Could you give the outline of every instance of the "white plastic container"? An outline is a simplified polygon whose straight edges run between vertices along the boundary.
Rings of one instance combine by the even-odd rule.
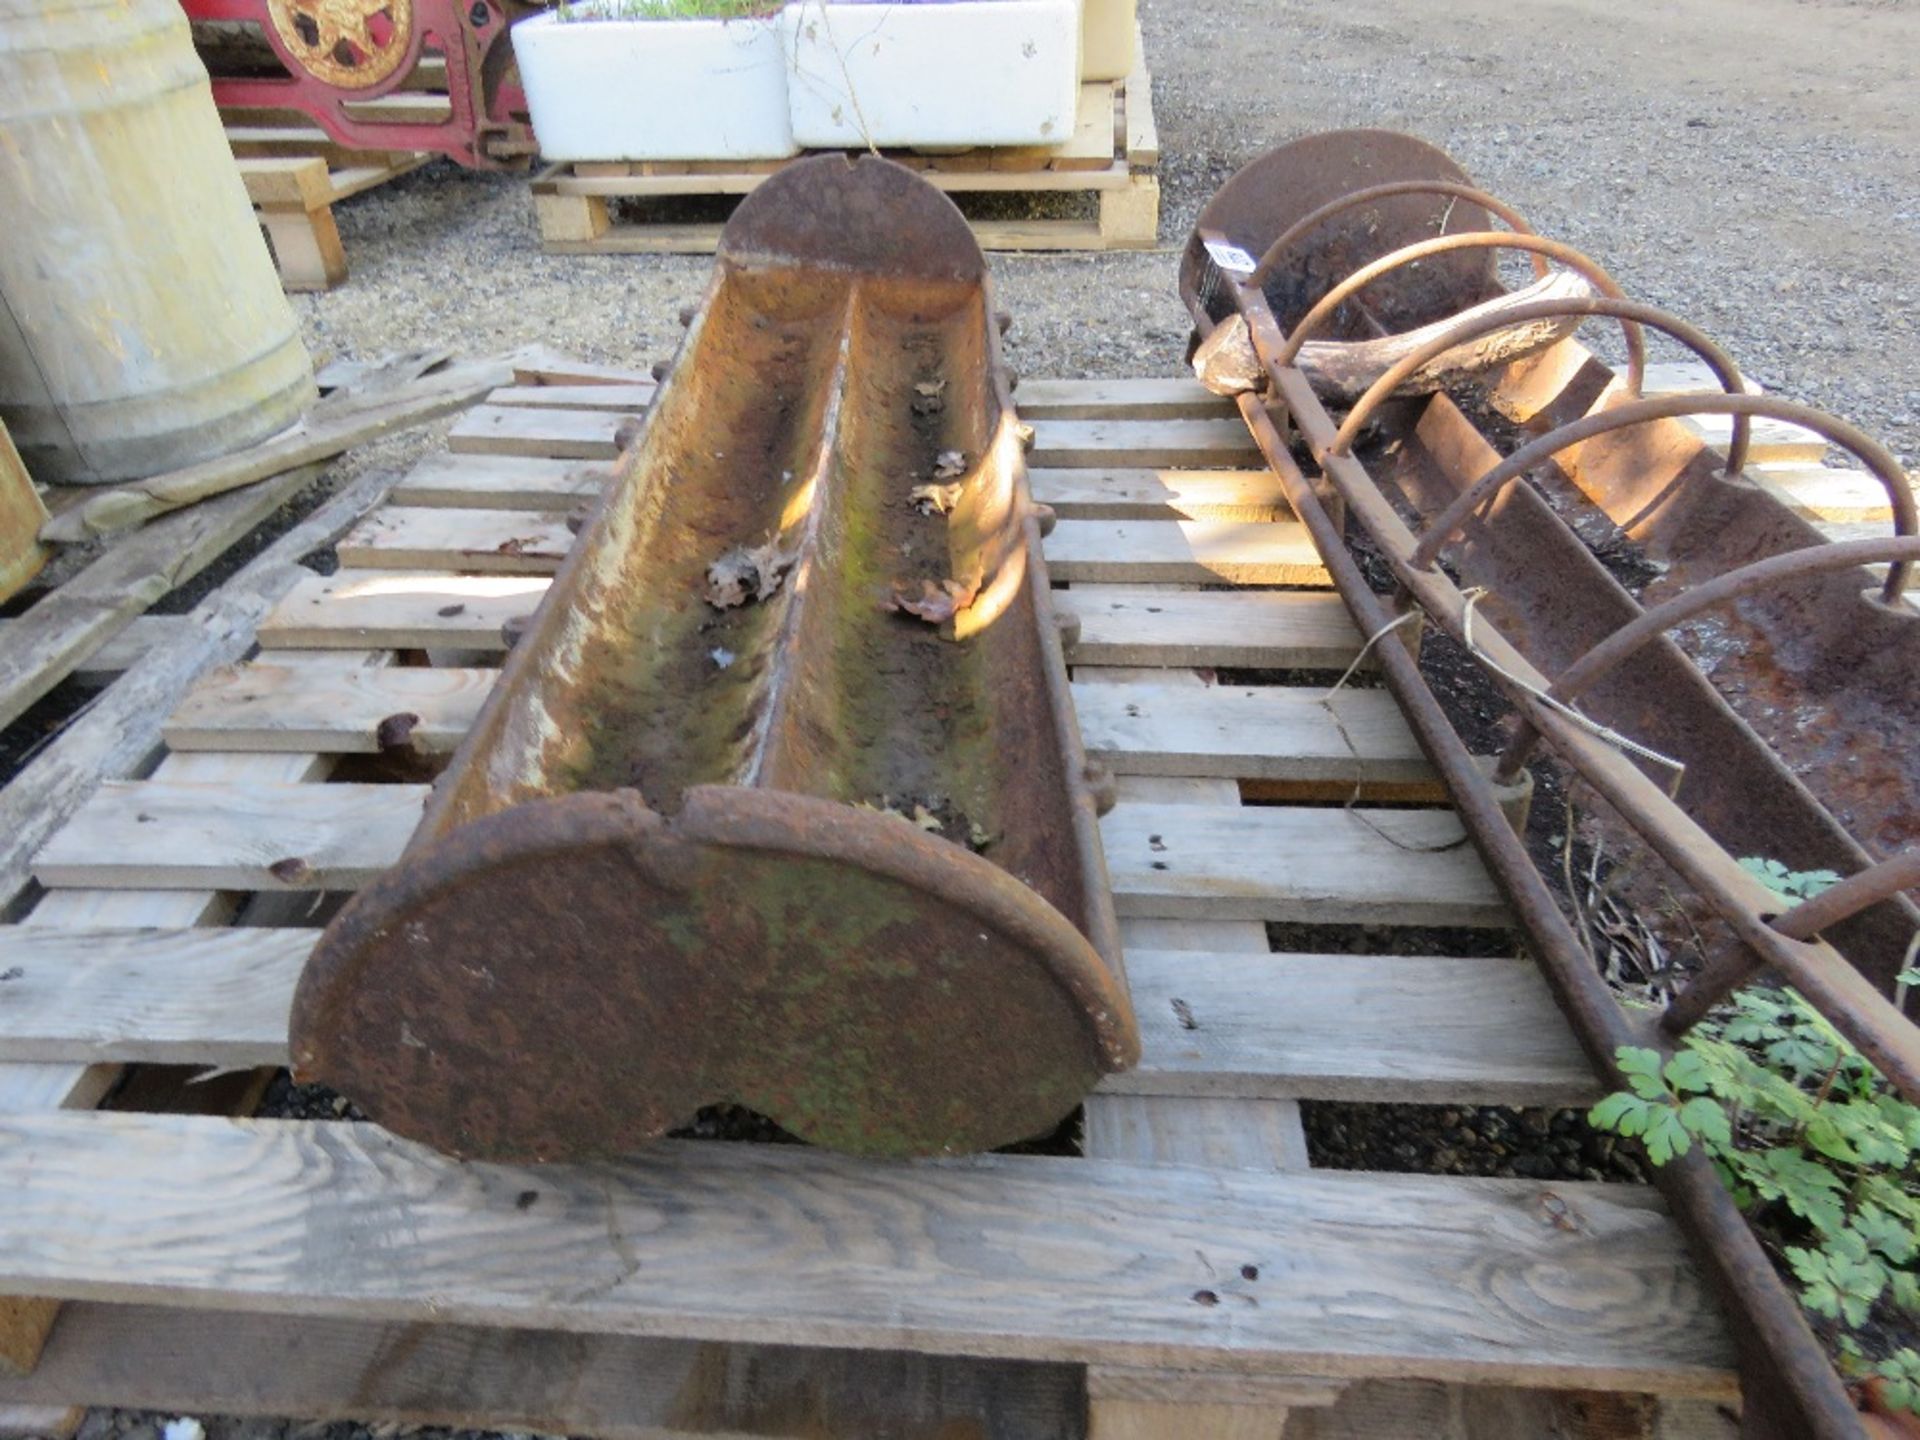
[[[799,149],[790,126],[782,29],[778,19],[691,20],[561,19],[549,11],[517,23],[512,30],[513,47],[542,155],[552,161],[680,160],[768,160],[793,156]]]
[[[808,147],[901,146],[1054,145],[1071,141],[1077,121],[1081,22],[1079,0],[957,0],[953,3],[832,3],[828,0],[795,0],[781,15],[789,62],[788,93],[794,138]]]

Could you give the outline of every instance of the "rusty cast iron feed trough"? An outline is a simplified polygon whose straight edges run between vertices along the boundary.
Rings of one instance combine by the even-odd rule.
[[[1409,639],[1376,647],[1381,669],[1600,1074],[1620,1086],[1619,1045],[1670,1045],[1731,990],[1765,972],[1790,981],[1910,1097],[1920,1095],[1920,1033],[1887,995],[1915,937],[1920,854],[1898,848],[1920,831],[1920,756],[1912,747],[1920,620],[1901,595],[1919,548],[1913,497],[1894,458],[1851,426],[1800,406],[1748,392],[1732,360],[1684,321],[1628,299],[1593,260],[1530,233],[1515,212],[1477,190],[1445,154],[1408,136],[1360,130],[1309,137],[1250,164],[1203,211],[1182,263],[1181,290],[1196,323],[1195,370],[1237,404],[1363,632]],[[1528,758],[1543,744],[1597,794],[1719,926],[1720,948],[1660,1017],[1623,1011],[1536,869],[1517,826]],[[1820,1347],[1704,1156],[1696,1150],[1655,1173],[1738,1323],[1746,1436],[1858,1436],[1859,1420]],[[1834,546],[1741,475],[1754,418],[1788,418],[1847,450],[1887,487],[1896,535]],[[1420,628],[1431,627],[1471,654],[1517,713],[1502,753],[1474,755],[1448,720],[1416,659]],[[1548,466],[1654,563],[1639,599],[1620,585],[1526,475]],[[1720,391],[1640,400],[1647,330],[1672,336],[1708,363]],[[1756,854],[1851,877],[1821,897],[1788,909],[1735,863]],[[1479,373],[1490,407],[1547,432],[1503,457],[1440,386]],[[1586,295],[1504,292],[1491,258],[1498,249],[1558,260],[1590,283]],[[1590,317],[1625,326],[1629,364],[1624,385],[1549,327]],[[1732,416],[1732,444],[1724,466],[1675,422],[1689,413]],[[1393,593],[1377,593],[1360,558],[1385,561]],[[1648,752],[1685,762],[1677,774]]]
[[[1138,1051],[1091,794],[1072,713],[981,251],[956,208],[908,170],[878,159],[828,156],[791,165],[742,204],[726,230],[706,300],[640,434],[445,775],[404,858],[337,916],[301,977],[290,1034],[298,1075],[340,1088],[387,1128],[464,1157],[577,1160],[629,1152],[715,1103],[742,1104],[813,1142],[860,1154],[901,1155],[983,1150],[1045,1132]]]

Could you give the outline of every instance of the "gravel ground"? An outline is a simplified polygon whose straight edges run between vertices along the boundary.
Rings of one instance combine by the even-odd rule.
[[[1118,376],[1177,372],[1188,323],[1174,292],[1174,255],[1200,206],[1235,169],[1270,146],[1318,129],[1370,125],[1413,130],[1447,148],[1480,182],[1514,203],[1540,228],[1598,257],[1633,295],[1665,305],[1709,330],[1770,388],[1862,423],[1913,464],[1920,454],[1920,176],[1920,5],[1907,0],[1668,0],[1623,11],[1613,0],[1541,0],[1518,13],[1504,0],[1344,0],[1338,5],[1245,0],[1141,0],[1163,150],[1163,254],[994,257],[1003,303],[1016,315],[1009,360],[1024,375]],[[550,257],[540,253],[523,178],[465,173],[443,161],[340,207],[353,279],[339,292],[296,300],[316,356],[361,356],[437,340],[479,353],[539,340],[591,359],[644,366],[677,343],[676,309],[698,296],[711,262],[702,257]],[[385,447],[399,461],[431,441]]]

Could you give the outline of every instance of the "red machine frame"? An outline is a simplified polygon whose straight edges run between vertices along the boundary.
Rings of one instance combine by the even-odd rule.
[[[213,77],[214,96],[220,107],[289,109],[310,116],[334,141],[357,150],[432,150],[478,170],[522,168],[536,151],[508,33],[512,22],[541,8],[524,0],[181,0],[191,20],[249,22],[256,25],[288,73],[284,76]],[[377,99],[403,87],[430,50],[444,57],[451,114],[444,122],[380,121],[348,115],[348,105]]]

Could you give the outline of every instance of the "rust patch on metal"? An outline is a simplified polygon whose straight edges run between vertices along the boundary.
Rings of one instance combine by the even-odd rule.
[[[735,212],[704,304],[642,430],[452,763],[405,858],[337,917],[300,982],[291,1031],[298,1073],[342,1088],[388,1128],[460,1155],[551,1161],[624,1153],[715,1103],[744,1104],[807,1139],[862,1154],[923,1154],[985,1149],[1045,1131],[1138,1049],[1107,884],[979,248],[951,202],[898,165],[833,156],[789,166]],[[905,615],[898,596],[941,598]]]

